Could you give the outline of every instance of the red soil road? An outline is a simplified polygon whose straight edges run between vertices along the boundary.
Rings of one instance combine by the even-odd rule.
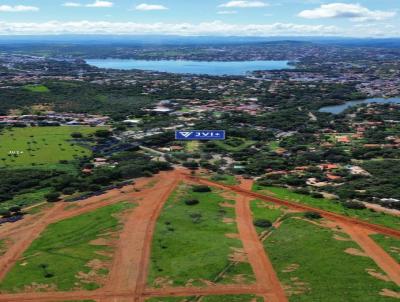
[[[50,302],[63,301],[63,302],[72,300],[76,301],[89,299],[92,300],[98,300],[99,302],[108,301],[129,302],[134,301],[135,297],[137,296],[134,290],[124,291],[116,291],[96,290],[94,291],[60,292],[48,292],[8,294],[0,295],[0,302]],[[141,294],[143,299],[150,297],[182,296],[205,295],[228,295],[251,294],[263,294],[257,286],[225,285],[200,288],[194,287],[180,287],[165,289],[147,289]]]
[[[143,293],[143,297],[159,297],[182,296],[193,296],[216,295],[229,295],[252,294],[257,294],[262,295],[264,292],[258,286],[246,285],[214,285],[216,286],[200,287],[180,287],[157,289],[146,289]],[[269,301],[274,301],[273,299]]]
[[[258,288],[260,288],[261,294],[264,297],[265,301],[274,302],[287,302],[288,300],[272,265],[260,240],[253,224],[253,218],[250,207],[251,198],[243,196],[239,196],[236,200],[236,217],[237,225],[243,246],[256,278]],[[245,189],[251,189],[253,182],[249,180],[242,179],[240,186]]]
[[[66,203],[58,203],[51,208],[45,211],[42,216],[39,216],[35,222],[31,217],[28,221],[33,224],[29,226],[25,226],[25,224],[20,224],[15,228],[5,229],[0,234],[0,239],[10,238],[13,242],[4,255],[0,259],[0,280],[2,280],[16,262],[37,237],[42,233],[49,224],[89,212],[101,207],[116,203],[126,196],[121,193],[120,190],[112,190],[100,196],[93,197],[79,203],[79,209],[64,210],[69,205]],[[102,202],[100,201],[107,199],[107,201]]]
[[[20,234],[15,244],[12,245],[7,251],[0,259],[0,280],[2,280],[15,263],[22,255],[23,253],[48,225],[48,219],[63,208],[65,206],[60,203],[51,208],[48,212],[37,220],[31,227],[29,231],[26,231]]]
[[[352,225],[358,225],[359,227],[367,229],[374,232],[383,234],[395,237],[400,239],[400,230],[390,228],[374,224],[364,221],[358,219],[352,218],[335,213],[323,210],[306,205],[277,198],[268,196],[254,192],[250,190],[244,189],[237,186],[233,186],[225,185],[208,180],[187,175],[186,177],[190,180],[195,182],[220,188],[226,190],[230,190],[237,193],[262,200],[285,206],[292,209],[303,211],[311,211],[316,212],[320,214],[325,218],[338,222],[346,223]]]
[[[396,261],[389,255],[373,240],[368,236],[372,233],[368,231],[357,226],[346,224],[341,224],[342,229],[360,246],[369,257],[373,259],[378,266],[382,269],[393,282],[400,286],[400,264]]]
[[[28,215],[22,220],[18,222],[11,224],[7,224],[0,227],[0,238],[11,236],[17,233],[21,233],[32,228],[32,224],[35,223],[36,219],[42,219],[40,217],[52,210],[51,209],[47,209],[43,211],[42,210],[42,214]],[[69,205],[77,205],[81,208],[92,205],[94,205],[94,209],[99,206],[103,200],[107,199],[107,201],[111,200],[115,200],[115,198],[123,198],[124,196],[121,192],[121,190],[133,189],[133,186],[129,185],[120,190],[118,189],[111,190],[101,195],[92,197],[82,201],[68,204],[69,203],[63,203],[65,209]],[[54,214],[59,214],[63,215],[61,209]],[[55,222],[59,219],[54,217],[53,216]]]
[[[154,187],[146,190],[144,198],[138,202],[139,206],[126,218],[124,229],[120,235],[120,239],[109,276],[108,281],[104,289],[111,291],[135,290],[135,297],[140,296],[146,285],[147,274],[150,256],[152,238],[157,219],[162,208],[169,196],[178,184],[180,180],[180,174],[176,171],[171,172],[161,173],[157,178],[158,181]],[[126,300],[114,299],[109,301],[124,301]]]

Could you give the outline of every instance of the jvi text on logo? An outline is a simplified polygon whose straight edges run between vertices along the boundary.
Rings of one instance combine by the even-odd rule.
[[[178,140],[224,140],[225,138],[225,131],[223,130],[190,130],[188,131],[176,131],[175,134],[175,138]]]

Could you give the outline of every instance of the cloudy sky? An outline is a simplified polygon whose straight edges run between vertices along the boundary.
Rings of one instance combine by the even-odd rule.
[[[309,35],[313,36],[400,37],[400,0],[363,0],[334,2],[315,0],[161,0],[148,1],[140,0],[0,0],[0,34],[106,34],[167,34],[190,35],[229,35],[252,36],[300,36]]]

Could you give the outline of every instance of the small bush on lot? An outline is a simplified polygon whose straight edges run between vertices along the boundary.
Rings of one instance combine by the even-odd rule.
[[[293,192],[298,194],[309,195],[310,193],[308,189],[304,188],[298,188],[293,191]]]
[[[188,199],[190,200],[186,200],[185,203],[186,205],[191,206],[199,204],[199,201],[196,199]]]
[[[305,218],[312,219],[321,219],[322,217],[319,213],[315,212],[306,212],[304,215]]]
[[[60,194],[57,192],[51,192],[47,194],[46,193],[45,197],[48,202],[55,202],[59,201],[60,197]]]
[[[348,201],[350,202],[345,202],[344,205],[346,208],[360,210],[365,209],[366,207],[363,203],[355,201]]]
[[[272,226],[272,224],[269,220],[265,219],[259,219],[254,222],[255,227],[256,226],[262,228],[268,228]]]
[[[315,198],[323,198],[324,197],[323,194],[317,192],[313,192],[312,194],[311,192],[311,196]]]
[[[211,192],[211,190],[208,186],[204,185],[197,185],[199,186],[194,186],[193,188],[193,192]]]

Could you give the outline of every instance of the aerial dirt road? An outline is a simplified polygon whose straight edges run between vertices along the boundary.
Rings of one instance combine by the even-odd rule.
[[[288,301],[274,269],[269,259],[259,238],[253,223],[253,219],[250,207],[251,198],[244,196],[237,196],[236,201],[236,219],[240,237],[242,241],[243,246],[256,278],[257,285],[260,289],[265,301],[278,302],[286,302]],[[244,179],[242,179],[240,185],[244,189],[251,189],[253,181]]]
[[[155,178],[157,182],[154,187],[147,189],[144,197],[138,201],[138,207],[128,216],[123,230],[121,234],[115,257],[110,272],[107,284],[103,290],[118,291],[135,289],[135,297],[140,296],[145,289],[152,242],[153,234],[157,220],[162,209],[169,196],[179,183],[181,179],[180,174],[176,171],[168,173],[162,173]],[[126,300],[114,299],[109,301],[124,301]]]
[[[48,220],[61,210],[65,206],[61,203],[54,206],[35,222],[33,224],[29,230],[24,231],[19,234],[18,239],[15,239],[16,243],[9,247],[7,251],[0,259],[0,281],[2,280],[15,263],[22,255],[23,253],[48,225]]]

